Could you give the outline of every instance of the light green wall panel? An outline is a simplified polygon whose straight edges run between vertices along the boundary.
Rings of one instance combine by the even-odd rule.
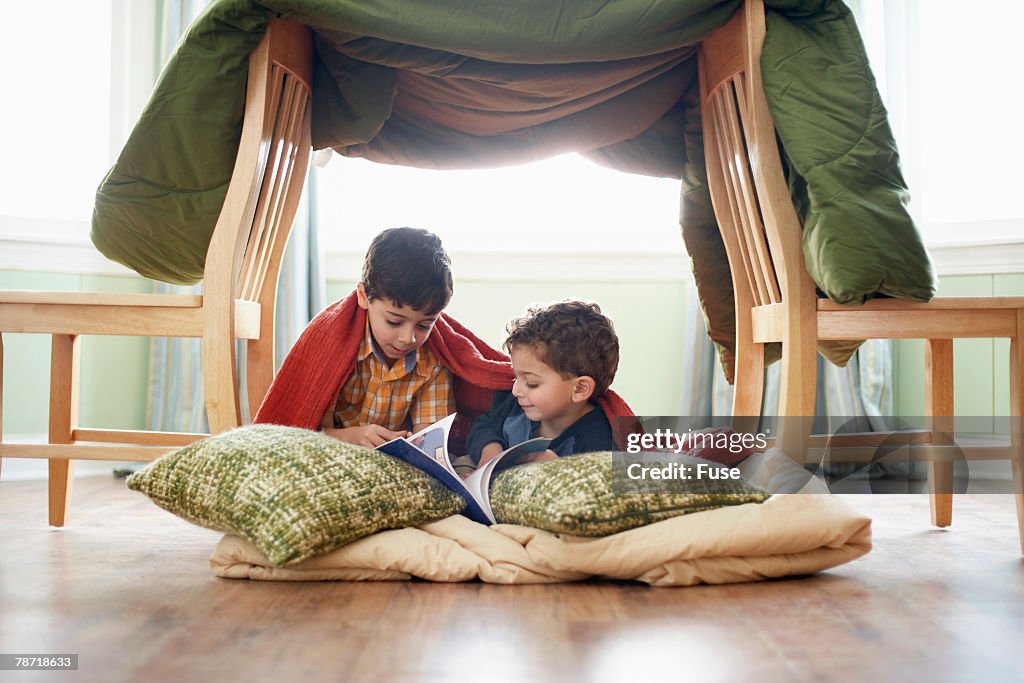
[[[73,274],[7,271],[0,270],[0,289],[31,290],[76,291],[79,289],[82,276]]]
[[[79,424],[83,426],[129,429],[143,428],[144,424],[148,370],[149,341],[145,338],[91,336],[81,339],[80,409]],[[48,335],[4,334],[4,400],[3,431],[10,434],[45,435],[47,431],[50,349],[50,341]],[[71,274],[12,271],[0,271],[0,289],[18,289],[64,291],[150,292],[151,283],[143,278],[115,276],[84,276]]]
[[[48,336],[32,334],[3,334],[3,433],[8,434],[47,434],[50,341]]]
[[[992,341],[984,339],[954,340],[954,412],[959,415],[991,415],[992,405]],[[897,340],[896,345],[896,414],[907,416],[921,416],[924,410],[924,342],[920,340]],[[940,279],[937,296],[989,296],[992,292],[992,275],[970,275],[966,276],[947,276]]]
[[[964,416],[993,416],[993,339],[960,339],[953,342],[954,364],[954,414]],[[972,275],[940,280],[938,296],[992,296],[992,275]]]
[[[1009,339],[996,339],[994,345],[994,354],[993,371],[995,379],[994,396],[994,408],[996,416],[1009,416]],[[1024,274],[996,274],[994,278],[993,295],[998,296],[1024,296]]]
[[[150,338],[143,337],[101,336],[83,337],[80,395],[80,422],[81,426],[120,429],[143,429],[145,425],[148,385]],[[153,282],[140,278],[113,276],[88,276],[82,278],[82,291],[150,293]]]
[[[48,402],[50,351],[50,339],[48,335],[28,334],[3,334],[3,341],[3,430],[5,434],[46,434],[48,430]],[[79,288],[81,276],[68,274],[52,274],[29,272],[0,271],[0,289],[75,291]]]
[[[895,344],[894,375],[895,386],[894,395],[894,408],[897,415],[908,416],[919,416],[923,414],[924,406],[924,387],[923,383],[924,371],[924,343],[920,340],[896,340]]]
[[[678,413],[681,400],[682,345],[687,286],[686,282],[613,282],[609,281],[573,282],[463,281],[455,279],[455,293],[447,311],[494,347],[500,348],[505,338],[505,326],[512,317],[522,314],[530,303],[545,303],[567,298],[581,298],[596,301],[613,321],[620,341],[620,364],[613,386],[627,401],[635,412],[642,415],[673,415]],[[333,301],[347,294],[354,286],[354,282],[331,280],[327,287],[328,297]]]
[[[345,282],[334,280],[330,280],[326,282],[325,295],[328,302],[332,302],[337,301],[351,292],[355,286],[355,282]]]

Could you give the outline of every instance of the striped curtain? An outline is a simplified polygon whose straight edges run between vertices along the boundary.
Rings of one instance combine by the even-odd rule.
[[[307,181],[281,266],[275,316],[275,336],[276,362],[278,367],[298,336],[315,314],[324,307],[325,290],[316,235],[313,188],[307,173]],[[201,342],[197,339],[154,338],[151,344],[149,387],[147,409],[147,428],[160,431],[206,432],[208,427],[202,381]],[[186,28],[205,7],[208,0],[164,0],[160,51],[165,62]],[[156,282],[154,290],[159,293],[200,294],[202,285],[185,287]],[[243,421],[248,422],[256,407],[247,405],[244,371],[239,373],[239,387]],[[238,341],[235,349],[239,367],[244,368],[246,343]]]

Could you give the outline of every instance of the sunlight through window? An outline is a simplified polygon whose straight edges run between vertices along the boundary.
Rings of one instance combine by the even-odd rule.
[[[683,247],[678,221],[679,180],[625,174],[605,168],[577,155],[565,155],[532,164],[495,169],[460,171],[438,171],[386,165],[334,155],[327,167],[317,170],[317,216],[322,249],[335,252],[361,252],[381,229],[405,225],[425,228],[440,235],[450,251],[682,253]]]
[[[1021,57],[1019,31],[1024,19],[1024,2],[997,2],[998,12],[963,9],[963,5],[947,0],[931,0],[920,3],[919,50],[921,82],[916,118],[923,128],[920,165],[922,175],[923,217],[925,223],[1024,218],[1018,196],[1021,176],[1018,164],[1024,155],[1024,138],[1019,131],[1024,95],[1015,77],[1024,61]]]
[[[0,215],[88,221],[91,214],[95,191],[110,165],[111,0],[59,0],[45,3],[25,2],[4,3],[4,17],[0,25],[0,60],[8,66],[5,75],[5,100],[0,117],[0,126],[6,133],[6,163],[0,165]]]

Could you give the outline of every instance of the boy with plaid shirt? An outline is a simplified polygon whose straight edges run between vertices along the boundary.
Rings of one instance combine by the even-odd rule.
[[[356,288],[357,303],[366,313],[366,322],[353,370],[344,383],[336,399],[323,415],[320,425],[325,433],[347,442],[373,447],[422,429],[455,411],[451,373],[425,344],[442,310],[449,304],[453,289],[449,258],[437,236],[425,230],[403,227],[383,231],[372,242],[365,257],[361,279]]]

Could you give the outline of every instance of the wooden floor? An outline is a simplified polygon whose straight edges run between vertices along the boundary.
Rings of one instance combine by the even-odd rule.
[[[845,496],[848,503],[874,516],[875,550],[855,562],[812,577],[736,585],[654,589],[640,585],[598,582],[551,586],[444,585],[421,582],[371,583],[266,583],[216,579],[206,561],[220,535],[176,519],[111,477],[78,479],[68,527],[53,530],[46,525],[45,482],[0,482],[0,653],[78,653],[79,672],[0,672],[0,681],[428,681],[701,681],[1004,681],[1024,679],[1024,564],[1019,551],[1012,499],[1006,495],[976,495],[957,500],[951,531],[929,529],[927,498],[903,495]]]

